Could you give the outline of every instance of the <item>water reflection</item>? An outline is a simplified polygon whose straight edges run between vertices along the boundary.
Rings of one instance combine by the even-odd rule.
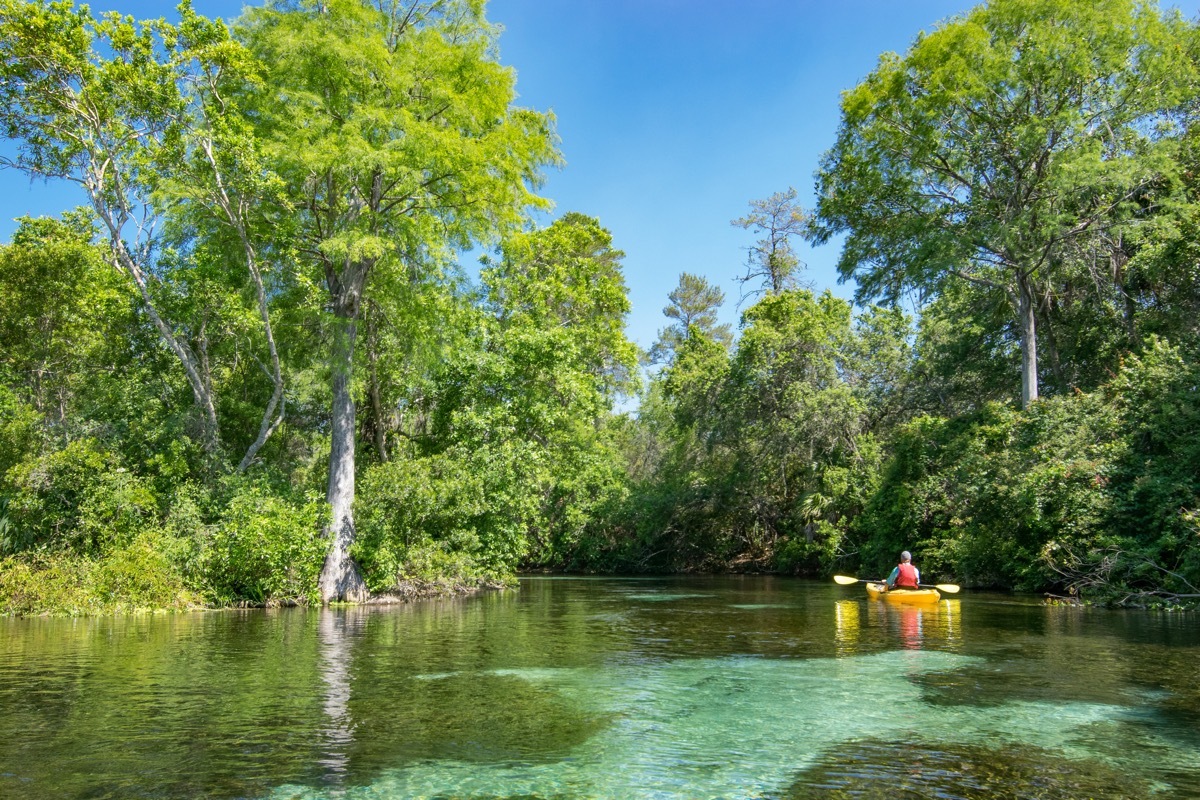
[[[354,722],[350,712],[352,647],[352,632],[362,627],[364,608],[331,609],[319,611],[317,630],[321,682],[323,686],[323,702],[324,722],[319,731],[322,748],[318,763],[324,768],[325,782],[339,785],[344,781],[350,764],[350,751],[354,741]]]
[[[852,655],[858,652],[860,635],[860,612],[861,602],[856,600],[840,600],[834,604],[835,616],[835,631],[836,653],[839,657]]]
[[[933,647],[938,649],[957,650],[962,644],[961,600],[948,599],[929,606],[894,604],[882,601],[840,600],[834,604],[836,654],[840,656],[856,655],[867,649],[867,644],[878,641],[878,632],[883,632],[883,644],[914,650]]]
[[[867,603],[868,617],[872,624],[884,628],[904,649],[919,649],[930,647],[941,649],[956,650],[961,640],[961,600],[947,599],[928,606],[897,604],[876,601]]]
[[[801,797],[818,783],[836,793],[862,785],[839,773],[849,758],[867,775],[875,765],[911,764],[908,747],[926,760],[922,789],[967,797],[939,773],[957,768],[968,782],[991,780],[984,771],[1025,754],[1031,768],[1006,773],[1022,796],[1039,796],[1029,782],[1057,764],[1072,781],[1081,758],[1100,759],[1138,778],[1127,787],[1170,785],[1176,797],[1200,797],[1200,753],[1195,732],[1200,714],[1200,631],[1193,617],[1053,608],[980,594],[923,607],[848,598],[841,588],[797,580],[693,579],[525,581],[520,592],[381,609],[251,611],[73,621],[0,619],[0,717],[13,735],[0,738],[0,799],[73,800],[107,797],[385,800],[418,797]]]

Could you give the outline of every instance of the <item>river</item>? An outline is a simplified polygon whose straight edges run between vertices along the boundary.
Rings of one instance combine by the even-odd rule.
[[[771,577],[628,578],[523,578],[519,591],[387,607],[255,610],[69,619],[0,619],[0,797],[14,800],[128,798],[259,798],[281,800],[412,798],[778,798],[1200,798],[1200,618],[1193,614],[1043,606],[1037,599],[966,591],[929,609],[868,601],[862,588]]]

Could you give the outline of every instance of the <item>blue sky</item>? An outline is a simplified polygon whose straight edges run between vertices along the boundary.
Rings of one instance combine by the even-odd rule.
[[[647,349],[666,321],[661,312],[681,270],[705,275],[727,293],[723,320],[737,324],[738,276],[753,235],[729,224],[747,212],[749,201],[794,186],[804,206],[813,205],[813,171],[837,132],[839,94],[865,78],[884,51],[903,52],[919,32],[976,5],[968,0],[742,0],[736,3],[707,0],[489,0],[488,18],[504,26],[500,44],[501,60],[517,69],[519,105],[556,113],[566,166],[549,174],[544,192],[557,206],[542,222],[571,210],[595,216],[613,232],[615,245],[626,252],[625,271],[633,308],[628,321],[628,336]],[[79,201],[63,187],[36,183],[13,171],[0,171],[0,241],[11,236],[14,216],[57,213]],[[854,288],[836,283],[837,243],[813,250],[799,246],[814,288],[850,298]],[[129,0],[91,0],[94,11],[115,9],[142,17],[169,15],[175,3]],[[198,13],[229,18],[239,14],[242,0],[193,0]],[[1184,11],[1194,15],[1197,4],[1189,1]]]

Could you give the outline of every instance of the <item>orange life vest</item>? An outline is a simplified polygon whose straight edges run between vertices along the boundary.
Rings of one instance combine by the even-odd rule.
[[[918,588],[918,581],[917,572],[914,566],[910,563],[902,563],[898,565],[898,574],[893,587],[914,589]]]

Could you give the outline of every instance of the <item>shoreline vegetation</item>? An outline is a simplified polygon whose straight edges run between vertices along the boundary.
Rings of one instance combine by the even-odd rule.
[[[0,0],[0,126],[12,150],[3,167],[81,186],[88,204],[53,218],[25,219],[0,252],[0,614],[111,613],[119,609],[337,603],[511,584],[518,570],[623,574],[763,572],[821,578],[837,573],[885,575],[902,549],[913,551],[927,579],[1047,595],[1051,601],[1194,608],[1200,580],[1200,25],[1150,2],[994,0],[919,36],[843,95],[841,127],[816,171],[816,207],[803,208],[793,188],[753,201],[734,225],[748,233],[740,326],[717,324],[724,290],[686,271],[668,297],[659,339],[644,353],[623,333],[630,305],[618,243],[598,219],[573,210],[537,227],[543,172],[562,163],[552,114],[517,107],[513,73],[497,61],[498,32],[478,2],[266,3],[226,26],[181,5],[175,22],[100,16],[66,3]],[[854,303],[808,288],[796,245],[841,241],[840,274],[858,287]],[[476,280],[456,260],[473,246],[486,253]]]
[[[22,575],[22,564],[0,563],[0,596],[4,603],[0,617],[52,617],[105,616],[313,607],[322,605],[305,598],[274,598],[259,601],[237,600],[222,604],[207,603],[193,594],[184,594],[172,599],[154,598],[143,604],[138,604],[132,593],[102,599],[90,594],[85,586],[64,587],[52,578],[35,573]],[[344,606],[383,607],[435,600],[470,597],[491,592],[516,590],[517,576],[506,579],[492,579],[471,583],[462,583],[438,579],[426,581],[407,581],[357,602],[334,604]],[[1156,592],[1137,592],[1116,601],[1092,601],[1076,595],[1060,595],[1042,591],[1043,602],[1048,605],[1080,608],[1097,605],[1135,609],[1174,612],[1200,612],[1200,598],[1164,596]],[[745,572],[726,572],[721,575],[764,575],[781,573]],[[576,576],[582,573],[559,573],[541,572],[535,574]]]
[[[74,569],[65,582],[63,572],[52,567],[42,570],[28,570],[26,563],[8,561],[0,564],[0,616],[113,616],[150,613],[176,613],[248,609],[320,607],[320,603],[306,597],[274,597],[263,600],[238,599],[222,603],[208,602],[195,593],[184,591],[173,597],[148,595],[131,586],[115,591],[105,586],[108,593],[102,596],[85,577],[77,583],[66,582],[75,576],[86,576],[89,570],[77,560],[70,565]],[[360,601],[341,605],[386,606],[430,600],[465,597],[489,592],[510,590],[516,587],[516,577],[508,579],[486,579],[470,583],[442,579],[405,581]]]

